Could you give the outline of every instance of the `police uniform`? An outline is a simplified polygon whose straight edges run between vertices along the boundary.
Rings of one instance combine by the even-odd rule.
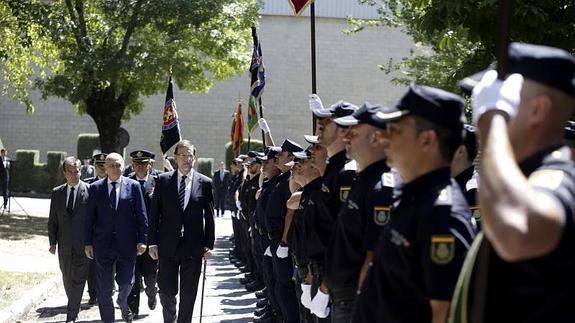
[[[446,166],[428,172],[404,184],[398,199],[394,202],[389,221],[383,230],[374,253],[373,265],[370,269],[357,303],[353,318],[353,322],[407,322],[412,323],[433,321],[430,300],[450,301],[466,253],[475,235],[475,228],[467,202],[455,181],[451,178],[450,169]],[[394,121],[406,114],[416,115],[427,120],[435,122],[442,127],[460,133],[462,128],[463,100],[455,95],[436,89],[412,84],[397,106],[377,115],[383,120]]]
[[[134,283],[127,300],[132,313],[137,316],[139,312],[140,292],[142,288],[142,279],[144,280],[145,286],[145,292],[148,298],[148,305],[151,310],[155,309],[157,302],[156,297],[158,290],[156,283],[157,283],[158,260],[151,259],[147,249],[146,252],[136,257],[136,261],[134,275]],[[151,172],[144,179],[138,178],[135,172],[130,178],[139,182],[141,186],[147,214],[150,212],[152,198],[157,176],[152,175]],[[145,150],[137,150],[129,154],[135,163],[147,163],[153,161],[155,155],[149,151]]]
[[[93,155],[93,162],[96,168],[98,165],[102,165],[105,164],[105,160],[108,154],[106,153],[101,153]],[[94,177],[92,177],[84,179],[85,182],[91,184],[100,179],[96,174]]]
[[[481,322],[573,322],[575,318],[575,308],[573,304],[573,294],[575,290],[575,168],[569,147],[556,144],[542,149],[521,161],[518,165],[522,173],[526,176],[531,187],[557,201],[563,212],[563,224],[561,236],[555,248],[544,255],[525,260],[510,262],[505,261],[492,250],[482,254],[480,250],[476,259],[471,258],[473,270],[463,270],[460,279],[471,280],[454,299],[450,315],[450,322],[463,321],[482,316]],[[520,73],[525,78],[553,88],[575,98],[575,59],[568,53],[560,49],[536,45],[512,43],[509,48],[509,73]],[[481,267],[487,267],[487,283],[477,286],[479,279],[472,274]],[[476,288],[486,292],[479,301],[464,298],[465,295],[475,295]],[[478,310],[477,305],[484,301],[484,307]],[[483,240],[481,248],[487,244]]]

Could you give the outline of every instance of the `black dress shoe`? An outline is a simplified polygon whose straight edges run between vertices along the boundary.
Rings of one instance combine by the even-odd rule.
[[[92,305],[91,306],[99,304],[98,303],[97,298],[95,297],[90,297],[89,302],[88,300],[88,305]]]
[[[271,306],[270,305],[266,305],[265,307],[259,308],[254,311],[254,315],[257,317],[261,317],[267,312],[271,312],[272,310]]]
[[[154,297],[152,297],[148,298],[148,306],[150,310],[154,310],[156,308],[157,302],[155,295]]]
[[[254,282],[245,285],[246,290],[252,292],[254,292],[262,289],[266,286],[261,282],[257,281],[252,281]]]
[[[134,316],[130,309],[126,309],[128,310],[122,310],[122,319],[126,322],[132,322]]]
[[[275,313],[271,310],[264,312],[261,316],[257,316],[254,318],[254,322],[257,323],[263,323],[272,322],[274,321],[276,317]]]
[[[242,285],[246,285],[251,283],[255,281],[256,280],[245,278],[240,278],[239,280]]]
[[[246,273],[250,272],[248,268],[244,266],[245,267],[240,267],[238,268],[240,272],[245,273]]]
[[[255,293],[256,298],[260,299],[267,298],[267,288],[263,287],[265,288],[261,290],[256,292]]]
[[[268,299],[266,298],[262,299],[261,298],[258,302],[257,300],[256,307],[257,309],[265,307],[267,304],[268,306]]]
[[[255,280],[255,278],[254,274],[250,273],[246,273],[244,276],[246,279]]]

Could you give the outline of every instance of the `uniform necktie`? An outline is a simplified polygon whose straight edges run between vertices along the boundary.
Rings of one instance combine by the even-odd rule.
[[[139,180],[139,181],[143,195],[145,192],[145,185],[146,181],[144,180]]]
[[[116,185],[117,183],[115,182],[111,182],[112,188],[111,193],[110,191],[110,196],[111,204],[114,210],[115,209],[116,209]]]
[[[73,211],[74,199],[74,192],[75,188],[73,187],[70,188],[70,193],[69,195],[67,204],[66,209],[68,214],[71,215]]]
[[[183,211],[185,204],[185,188],[186,184],[185,181],[187,177],[186,175],[182,176],[179,186],[178,199],[180,205]]]

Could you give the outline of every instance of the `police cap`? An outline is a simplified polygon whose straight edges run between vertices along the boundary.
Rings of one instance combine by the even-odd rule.
[[[107,156],[109,154],[105,153],[101,153],[93,155],[94,164],[104,164]]]
[[[387,108],[379,105],[374,105],[370,103],[366,102],[357,110],[352,114],[348,116],[342,117],[334,120],[335,123],[341,126],[346,127],[356,125],[362,123],[368,124],[374,126],[374,127],[385,128],[386,121],[376,117],[377,113],[385,110]]]
[[[507,73],[510,74],[516,73],[521,74],[524,78],[532,80],[563,92],[572,97],[575,97],[575,58],[567,52],[561,49],[552,47],[523,43],[510,43],[508,50],[508,60]],[[464,79],[459,82],[459,86],[465,91],[470,93],[475,85],[480,81],[483,75],[488,70],[496,68],[496,64],[492,64],[487,70],[477,73]]]
[[[275,156],[281,152],[283,152],[282,151],[281,147],[273,146],[269,146],[267,147],[266,148],[265,155],[261,157],[255,157],[257,158],[261,161],[264,161],[275,158]]]
[[[328,109],[317,109],[313,110],[314,115],[319,118],[338,118],[350,115],[359,108],[355,105],[341,100],[330,106]]]
[[[411,84],[408,90],[395,107],[386,109],[377,113],[376,117],[382,121],[387,122],[396,120],[405,115],[409,114],[421,117],[438,125],[446,128],[459,130],[463,127],[464,113],[464,102],[462,98],[452,93],[439,89],[423,85]]]
[[[144,163],[151,161],[154,161],[155,155],[155,154],[149,151],[145,150],[137,150],[130,153],[130,157],[131,157],[133,161]]]
[[[288,152],[293,153],[303,151],[303,148],[299,145],[293,141],[289,139],[285,139],[281,146],[281,151],[284,152]]]
[[[318,137],[319,136],[309,135],[304,135],[305,141],[312,145],[315,144],[319,144]]]

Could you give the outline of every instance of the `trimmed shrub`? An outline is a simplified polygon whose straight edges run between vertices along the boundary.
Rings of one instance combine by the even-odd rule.
[[[197,171],[202,174],[211,178],[212,178],[213,174],[212,172],[214,160],[213,158],[198,158],[197,162],[196,163],[197,167]]]
[[[77,142],[77,156],[80,160],[87,159],[91,159],[94,153],[94,150],[100,150],[100,146],[99,135],[98,133],[94,133],[90,134],[86,133],[87,134],[79,134]]]
[[[11,168],[11,190],[15,192],[24,192],[51,193],[53,187],[57,186],[65,182],[61,169],[61,163],[67,154],[64,152],[48,152],[47,157],[47,163],[43,164],[39,163],[39,150],[16,150],[16,158],[13,162]]]
[[[241,146],[240,147],[240,154],[247,154],[247,152],[253,150],[263,152],[265,147],[263,145],[262,141],[260,140],[251,139],[249,150],[248,147],[248,140],[244,139]],[[231,147],[232,145],[231,141],[225,144],[225,159],[226,169],[230,169],[231,160],[233,159]],[[219,162],[218,160],[218,164],[219,166]]]

